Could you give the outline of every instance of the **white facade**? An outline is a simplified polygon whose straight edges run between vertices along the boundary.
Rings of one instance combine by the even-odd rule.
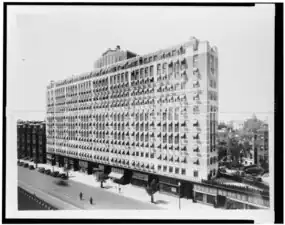
[[[196,38],[180,45],[146,55],[133,58],[66,80],[50,84],[47,89],[47,152],[68,157],[134,170],[141,171],[187,180],[195,180],[208,179],[216,176],[218,167],[217,153],[215,146],[218,121],[218,55],[216,47],[211,48],[208,42],[199,42]]]

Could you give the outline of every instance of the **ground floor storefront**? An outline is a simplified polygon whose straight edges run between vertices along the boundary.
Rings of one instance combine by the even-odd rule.
[[[46,156],[46,163],[50,165],[55,165],[55,155],[53,154],[47,153]]]
[[[144,188],[150,183],[149,178],[150,178],[148,174],[141,173],[137,172],[133,172],[132,174],[131,183],[133,185]]]
[[[228,190],[221,187],[211,187],[207,185],[201,184],[194,184],[194,201],[206,204],[211,205],[218,208],[233,209],[269,209],[269,198],[262,196],[253,194],[245,193],[240,192],[232,190]]]

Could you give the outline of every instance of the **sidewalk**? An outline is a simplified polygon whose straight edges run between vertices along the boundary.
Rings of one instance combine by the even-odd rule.
[[[121,189],[120,194],[118,188],[118,184],[114,183],[111,179],[108,179],[103,185],[106,191],[112,192],[132,199],[151,204],[150,201],[150,197],[147,193],[145,189],[131,185],[132,184],[124,185],[120,185]],[[157,205],[163,209],[174,210],[179,210],[179,198],[169,195],[158,192],[154,194],[154,199]],[[100,188],[100,182],[97,182],[94,176],[81,173],[77,171],[69,171],[69,179],[76,182],[85,184],[86,185],[98,188]],[[188,199],[180,198],[180,205],[181,210],[205,210],[210,211],[208,210],[218,211],[211,206],[199,203],[193,203],[192,199],[186,200]],[[47,164],[38,164],[38,168],[41,167],[52,170],[52,166]],[[62,173],[64,172],[63,169],[56,166],[54,166],[54,171],[58,171]],[[26,160],[20,160],[33,165],[35,164]]]

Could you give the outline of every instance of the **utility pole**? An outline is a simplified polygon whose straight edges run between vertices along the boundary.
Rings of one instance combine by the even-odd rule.
[[[181,184],[182,183],[178,182],[179,194],[179,211],[181,208],[181,203],[180,199],[181,193]]]

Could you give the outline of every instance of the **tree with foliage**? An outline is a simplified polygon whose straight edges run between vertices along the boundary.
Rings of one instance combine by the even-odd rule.
[[[98,174],[98,180],[101,184],[100,185],[101,188],[103,188],[103,183],[105,183],[108,178],[108,177],[105,173],[101,172]]]
[[[154,203],[154,194],[158,191],[159,187],[159,186],[155,179],[153,179],[150,184],[147,185],[146,190],[149,196],[151,196],[151,203]]]

